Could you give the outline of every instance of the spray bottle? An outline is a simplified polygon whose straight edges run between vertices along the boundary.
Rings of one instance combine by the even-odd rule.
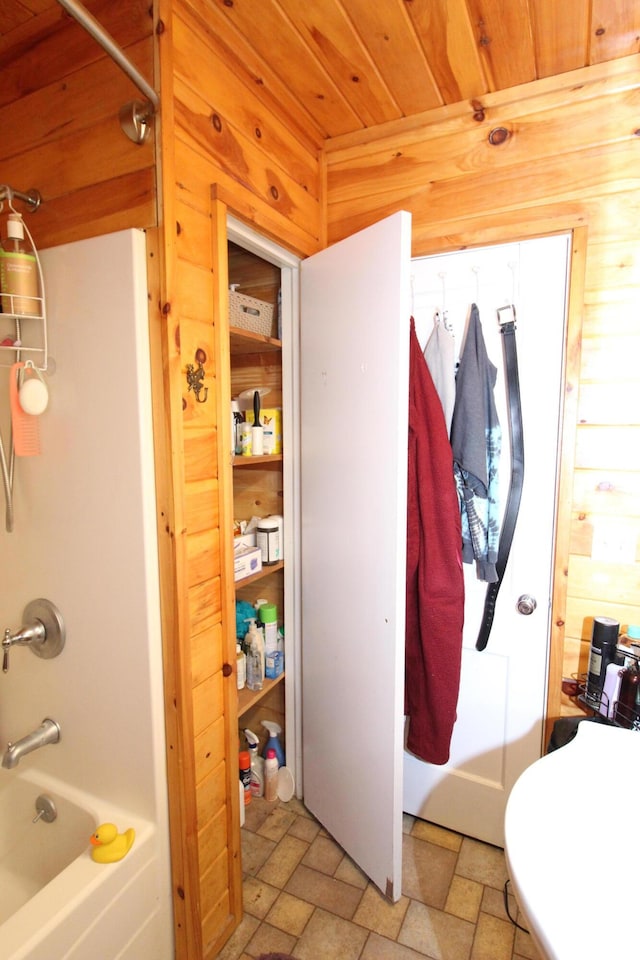
[[[265,676],[265,662],[264,641],[262,633],[257,627],[255,618],[248,618],[249,628],[245,637],[246,662],[246,684],[249,689],[255,691],[262,690]]]
[[[245,728],[244,732],[249,748],[251,772],[250,773],[250,789],[253,797],[262,797],[264,794],[264,759],[259,756],[259,738],[250,730]]]
[[[261,720],[263,728],[264,726],[270,735],[263,751],[263,757],[267,758],[269,749],[274,749],[278,762],[278,767],[285,766],[285,754],[278,736],[282,731],[280,725],[273,721]]]

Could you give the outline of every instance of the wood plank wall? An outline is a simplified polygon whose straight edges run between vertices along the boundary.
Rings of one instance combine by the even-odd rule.
[[[56,15],[32,16],[17,48],[11,32],[0,42],[0,128],[0,180],[23,192],[35,186],[43,196],[43,206],[28,222],[37,244],[40,248],[130,227],[148,227],[156,223],[154,136],[140,147],[123,135],[117,115],[122,104],[140,97],[136,88],[84,29],[60,9]],[[100,0],[86,5],[126,51],[129,58],[146,78],[153,79],[153,21],[147,0],[130,0],[129,4]]]
[[[225,518],[232,518],[229,415],[228,322],[224,312],[227,285],[226,208],[302,255],[318,249],[321,243],[321,178],[317,144],[303,132],[303,118],[285,97],[277,98],[268,79],[258,83],[252,53],[210,0],[167,0],[161,4],[160,66],[163,103],[163,137],[162,141],[165,287],[162,297],[168,319],[164,356],[171,394],[175,543],[178,585],[171,671],[176,677],[176,708],[172,708],[181,760],[170,785],[173,808],[180,811],[182,835],[173,834],[175,883],[181,890],[175,906],[178,956],[214,958],[241,917],[242,896],[237,821],[237,725],[235,709],[235,676],[223,677],[224,663],[235,659],[235,623],[232,582],[222,574],[231,562],[231,522],[226,530]],[[198,404],[185,382],[186,364],[203,361],[208,402]]]
[[[569,495],[560,505],[558,539],[568,547],[557,559],[553,615],[549,716],[579,713],[575,701],[561,695],[561,678],[585,673],[593,616],[604,615],[618,619],[622,626],[640,622],[640,364],[640,249],[637,242],[640,207],[640,56],[626,58],[484,97],[485,120],[477,122],[470,103],[443,108],[357,134],[334,138],[326,143],[328,241],[335,241],[396,210],[407,209],[413,214],[413,253],[418,255],[578,228],[586,230],[583,301],[572,306],[582,314],[581,335],[571,347],[579,376],[568,384],[563,455],[571,476],[563,479]],[[502,146],[489,145],[488,132],[502,126],[509,134]]]

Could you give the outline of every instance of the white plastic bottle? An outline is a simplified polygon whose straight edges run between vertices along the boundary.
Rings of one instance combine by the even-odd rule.
[[[244,688],[246,684],[246,656],[242,649],[241,644],[237,642],[236,647],[237,675],[237,689],[240,690]]]
[[[269,748],[265,762],[265,799],[270,802],[277,800],[278,786],[278,760],[274,748]]]
[[[258,691],[263,689],[265,674],[265,663],[264,640],[262,633],[257,627],[255,618],[249,618],[249,628],[245,638],[246,664],[246,685],[250,690]]]
[[[259,738],[249,729],[245,729],[244,733],[248,744],[251,764],[250,787],[252,797],[262,797],[264,794],[264,766],[265,762],[264,758],[259,755]]]

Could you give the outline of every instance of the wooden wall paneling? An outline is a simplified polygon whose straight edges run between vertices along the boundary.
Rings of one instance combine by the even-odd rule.
[[[244,100],[256,100],[256,111],[260,115],[283,117],[285,124],[299,142],[304,145],[311,155],[321,147],[325,135],[321,125],[316,122],[298,101],[289,87],[280,79],[272,68],[270,55],[265,59],[256,50],[249,39],[252,34],[237,25],[234,18],[229,17],[227,5],[205,0],[182,0],[181,11],[186,21],[193,20],[193,31],[205,34],[212,47],[213,58],[230,69],[234,84],[245,87]]]
[[[420,46],[425,52],[431,67],[432,76],[425,77],[419,54],[416,58],[412,46],[408,43],[409,59],[404,61],[405,40],[395,48],[409,85],[416,77],[418,92],[404,91],[395,93],[406,114],[432,109],[442,102],[453,103],[463,99],[479,97],[489,89],[487,79],[484,74],[468,13],[465,0],[434,0],[429,3],[405,5],[404,12],[412,21]],[[376,7],[377,13],[387,20],[385,8]],[[363,20],[367,26],[371,23],[372,12]],[[391,70],[394,80],[399,71],[393,65]],[[388,32],[378,28],[375,32],[378,37]],[[358,8],[364,7],[362,0],[358,0]],[[369,36],[365,34],[367,41],[371,43]],[[395,82],[391,88],[397,91]],[[395,40],[395,29],[392,35]]]
[[[512,0],[506,5],[500,0],[467,0],[470,18],[474,29],[482,61],[491,85],[491,89],[512,87],[535,79],[537,75],[533,39],[529,21],[528,0]]]
[[[289,126],[274,113],[269,113],[239,81],[237,75],[226,63],[215,56],[211,38],[201,33],[194,34],[192,18],[190,24],[177,18],[175,32],[177,63],[180,80],[195,93],[201,94],[208,104],[207,119],[211,127],[215,115],[221,124],[229,124],[232,117],[234,128],[282,169],[282,176],[296,184],[313,199],[318,200],[319,186],[316,154],[294,136]],[[235,161],[242,165],[242,156],[235,156]],[[223,134],[216,128],[219,138]]]
[[[185,517],[188,528],[192,533],[206,531],[211,527],[215,528],[219,526],[219,496],[217,480],[213,477],[206,477],[201,480],[195,481],[188,485],[185,491]]]
[[[46,201],[38,210],[33,223],[33,233],[37,246],[44,248],[130,228],[153,228],[157,223],[156,188],[155,170],[150,166],[137,171],[79,189],[60,197]],[[40,181],[38,175],[34,174],[33,184],[38,185]]]
[[[233,545],[233,485],[232,481],[230,403],[231,398],[228,307],[227,206],[217,200],[211,199],[211,253],[214,303],[214,345],[216,368],[216,403],[220,411],[217,471],[219,483],[220,556],[220,613],[223,660],[228,666],[223,689],[223,707],[226,720],[224,745],[226,800],[225,809],[227,840],[227,882],[228,918],[226,924],[218,925],[224,913],[219,905],[211,910],[205,924],[205,943],[212,943],[208,956],[213,957],[242,917],[242,876],[239,822],[240,818],[238,794],[237,679]]]
[[[535,34],[535,55],[538,77],[547,77],[571,71],[582,67],[588,59],[586,55],[589,45],[590,22],[585,5],[581,0],[564,0],[563,4],[554,0],[531,0],[530,7],[536,27]],[[562,38],[562,42],[558,43],[558,38]]]
[[[282,464],[279,460],[266,465],[261,470],[257,471],[250,467],[236,468],[234,475],[234,502],[238,520],[250,520],[252,516],[266,516],[271,514],[282,515],[283,511],[283,495],[281,474]]]
[[[193,688],[222,669],[222,648],[221,635],[222,631],[221,622],[213,623],[207,630],[200,631],[190,639],[192,669],[191,676]]]
[[[180,99],[177,103],[176,109],[183,136],[194,142],[202,153],[215,163],[209,176],[218,168],[236,183],[240,182],[266,204],[297,226],[299,230],[318,236],[318,203],[305,188],[292,181],[281,168],[269,160],[255,143],[255,136],[251,139],[235,129],[225,117],[215,114],[217,121],[211,122],[211,106],[200,96],[184,84],[180,84]]]
[[[217,476],[216,430],[210,428],[200,429],[192,428],[184,438],[184,475],[186,483],[197,482],[201,480]]]
[[[568,562],[571,533],[571,513],[570,508],[573,479],[578,387],[580,373],[582,320],[588,235],[584,227],[573,231],[570,256],[564,368],[564,394],[562,399],[561,426],[558,447],[558,465],[556,527],[552,587],[546,716],[544,743],[548,742],[553,722],[560,717],[562,710],[561,699],[566,631],[568,576]]]
[[[107,61],[104,51],[73,18],[61,10],[54,19],[59,21],[59,29],[45,36],[38,35],[38,18],[25,28],[25,41],[22,49],[9,34],[5,40],[11,51],[4,50],[4,44],[0,44],[0,66],[3,80],[0,90],[0,105],[18,100],[35,90],[85,68],[99,60]],[[153,21],[148,2],[144,0],[131,0],[127,3],[114,3],[110,0],[89,3],[90,11],[125,50],[145,36],[150,40],[153,34]],[[114,74],[119,68],[109,61]]]
[[[218,528],[212,527],[201,532],[188,534],[187,543],[188,579],[189,586],[211,579],[213,573],[218,571],[220,566],[220,552],[219,547],[220,533]]]
[[[592,0],[589,62],[594,63],[609,61],[613,58],[635,53],[638,49],[638,37],[640,33],[640,9],[637,3],[625,4],[612,4],[607,0]]]
[[[91,127],[102,120],[113,119],[116,123],[120,106],[132,99],[132,81],[109,60],[100,59],[81,70],[67,66],[68,73],[61,78],[53,78],[49,81],[43,75],[43,85],[22,96],[19,100],[0,102],[0,124],[3,130],[11,130],[11,136],[0,139],[0,159],[40,148],[49,143],[67,138]],[[145,77],[153,78],[153,49],[148,36],[129,47],[126,54]],[[0,101],[4,100],[0,92]]]
[[[255,15],[255,9],[249,4],[236,3],[231,7],[219,8],[234,24],[239,32],[251,38],[251,45],[265,63],[272,63],[277,71],[279,59],[286,58],[288,62],[298,62],[301,68],[297,73],[291,87],[293,95],[303,106],[308,105],[310,115],[314,114],[320,118],[323,136],[333,136],[351,129],[358,120],[357,115],[344,98],[337,85],[317,59],[311,58],[297,31],[270,0],[265,0],[261,5],[259,17]],[[274,37],[278,37],[278,42],[274,44]]]
[[[349,101],[356,114],[367,127],[401,116],[401,111],[378,68],[362,40],[362,29],[369,19],[371,7],[360,9],[361,18],[353,19],[356,12],[350,8],[348,14],[339,0],[325,0],[321,7],[296,0],[279,0],[279,7],[287,17],[286,30],[292,26],[305,40],[315,55],[320,66],[335,85],[345,101]],[[392,36],[396,23],[406,28],[396,41],[405,41],[406,69],[411,72],[411,54],[419,53],[419,44],[400,8],[387,4],[382,32]],[[305,67],[298,72],[305,89],[322,90],[323,76],[318,83],[313,76],[306,76],[310,58],[300,56],[300,62]],[[421,56],[419,73],[412,78],[417,88],[425,79],[430,84],[432,80]],[[282,53],[289,55],[286,46]],[[295,48],[290,54],[296,55]],[[336,123],[332,114],[331,122]]]
[[[613,470],[604,464],[594,470],[577,469],[574,474],[573,499],[576,513],[586,515],[597,514],[601,516],[627,516],[636,518],[640,516],[640,474]]]
[[[394,182],[388,191],[380,183],[376,195],[371,197],[372,209],[366,199],[361,207],[357,200],[329,203],[329,238],[332,243],[399,209],[408,209],[419,225],[422,221],[447,223],[453,220],[492,218],[497,210],[528,212],[527,219],[531,218],[535,207],[574,201],[587,202],[594,192],[614,193],[623,190],[628,184],[629,171],[637,164],[640,140],[630,135],[628,139],[613,144],[605,150],[599,145],[565,157],[561,165],[557,157],[549,156],[532,163],[524,162],[516,166],[504,166],[498,178],[492,171],[492,153],[485,152],[486,164],[477,172],[463,173],[438,182],[427,181],[421,190],[406,191],[401,181]],[[527,170],[527,191],[522,191],[523,169]],[[567,182],[566,171],[569,161],[571,165],[571,180]]]
[[[624,101],[616,103],[616,111],[600,117],[600,104],[596,138],[594,135],[594,107],[590,100],[576,102],[540,109],[527,115],[514,116],[511,112],[495,116],[483,123],[473,122],[470,113],[466,128],[458,132],[455,138],[444,136],[430,141],[418,140],[413,132],[382,144],[374,150],[369,144],[365,153],[356,160],[348,155],[342,160],[334,159],[329,168],[328,181],[332,204],[347,203],[355,198],[362,202],[366,197],[393,194],[399,191],[403,196],[432,184],[441,183],[490,166],[494,173],[500,168],[514,168],[519,171],[525,163],[533,166],[538,161],[551,158],[555,161],[560,154],[572,155],[582,149],[617,141],[623,136],[632,137],[640,99],[640,89],[627,92]],[[512,135],[502,150],[488,143],[488,133],[494,126],[504,126]],[[383,184],[377,179],[382,174]]]
[[[269,237],[276,239],[283,245],[301,254],[308,254],[319,249],[318,239],[297,226],[276,208],[274,199],[268,200],[257,196],[254,192],[244,189],[232,175],[215,166],[202,148],[181,128],[177,128],[175,135],[175,148],[179,169],[184,173],[178,178],[176,186],[185,203],[201,210],[206,209],[210,202],[211,183],[215,183],[216,194],[221,201],[232,205],[237,214]]]
[[[180,348],[180,317],[178,308],[175,191],[172,30],[172,0],[158,0],[155,10],[157,55],[156,82],[160,92],[162,108],[156,123],[159,205],[158,254],[161,282],[156,308],[152,313],[157,341],[156,369],[162,369],[163,403],[154,413],[154,434],[165,442],[156,446],[156,471],[163,488],[163,498],[159,506],[159,539],[162,580],[161,601],[162,605],[165,691],[165,719],[167,734],[167,763],[175,946],[176,960],[200,958],[202,945],[199,898],[200,892],[199,853],[197,831],[197,795],[192,696],[192,650],[199,678],[206,674],[207,667],[215,665],[206,654],[204,645],[191,637],[187,574],[185,501],[186,464],[190,461],[185,450],[183,420],[183,390],[184,378]]]
[[[221,612],[220,581],[219,576],[194,585],[188,588],[188,597],[190,630],[193,635],[202,630],[207,630],[220,620]]]

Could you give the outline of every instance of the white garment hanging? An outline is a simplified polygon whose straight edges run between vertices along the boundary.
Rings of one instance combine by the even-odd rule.
[[[437,312],[434,318],[434,327],[424,349],[424,357],[442,405],[448,434],[449,436],[456,394],[455,375],[455,338],[445,323]]]

